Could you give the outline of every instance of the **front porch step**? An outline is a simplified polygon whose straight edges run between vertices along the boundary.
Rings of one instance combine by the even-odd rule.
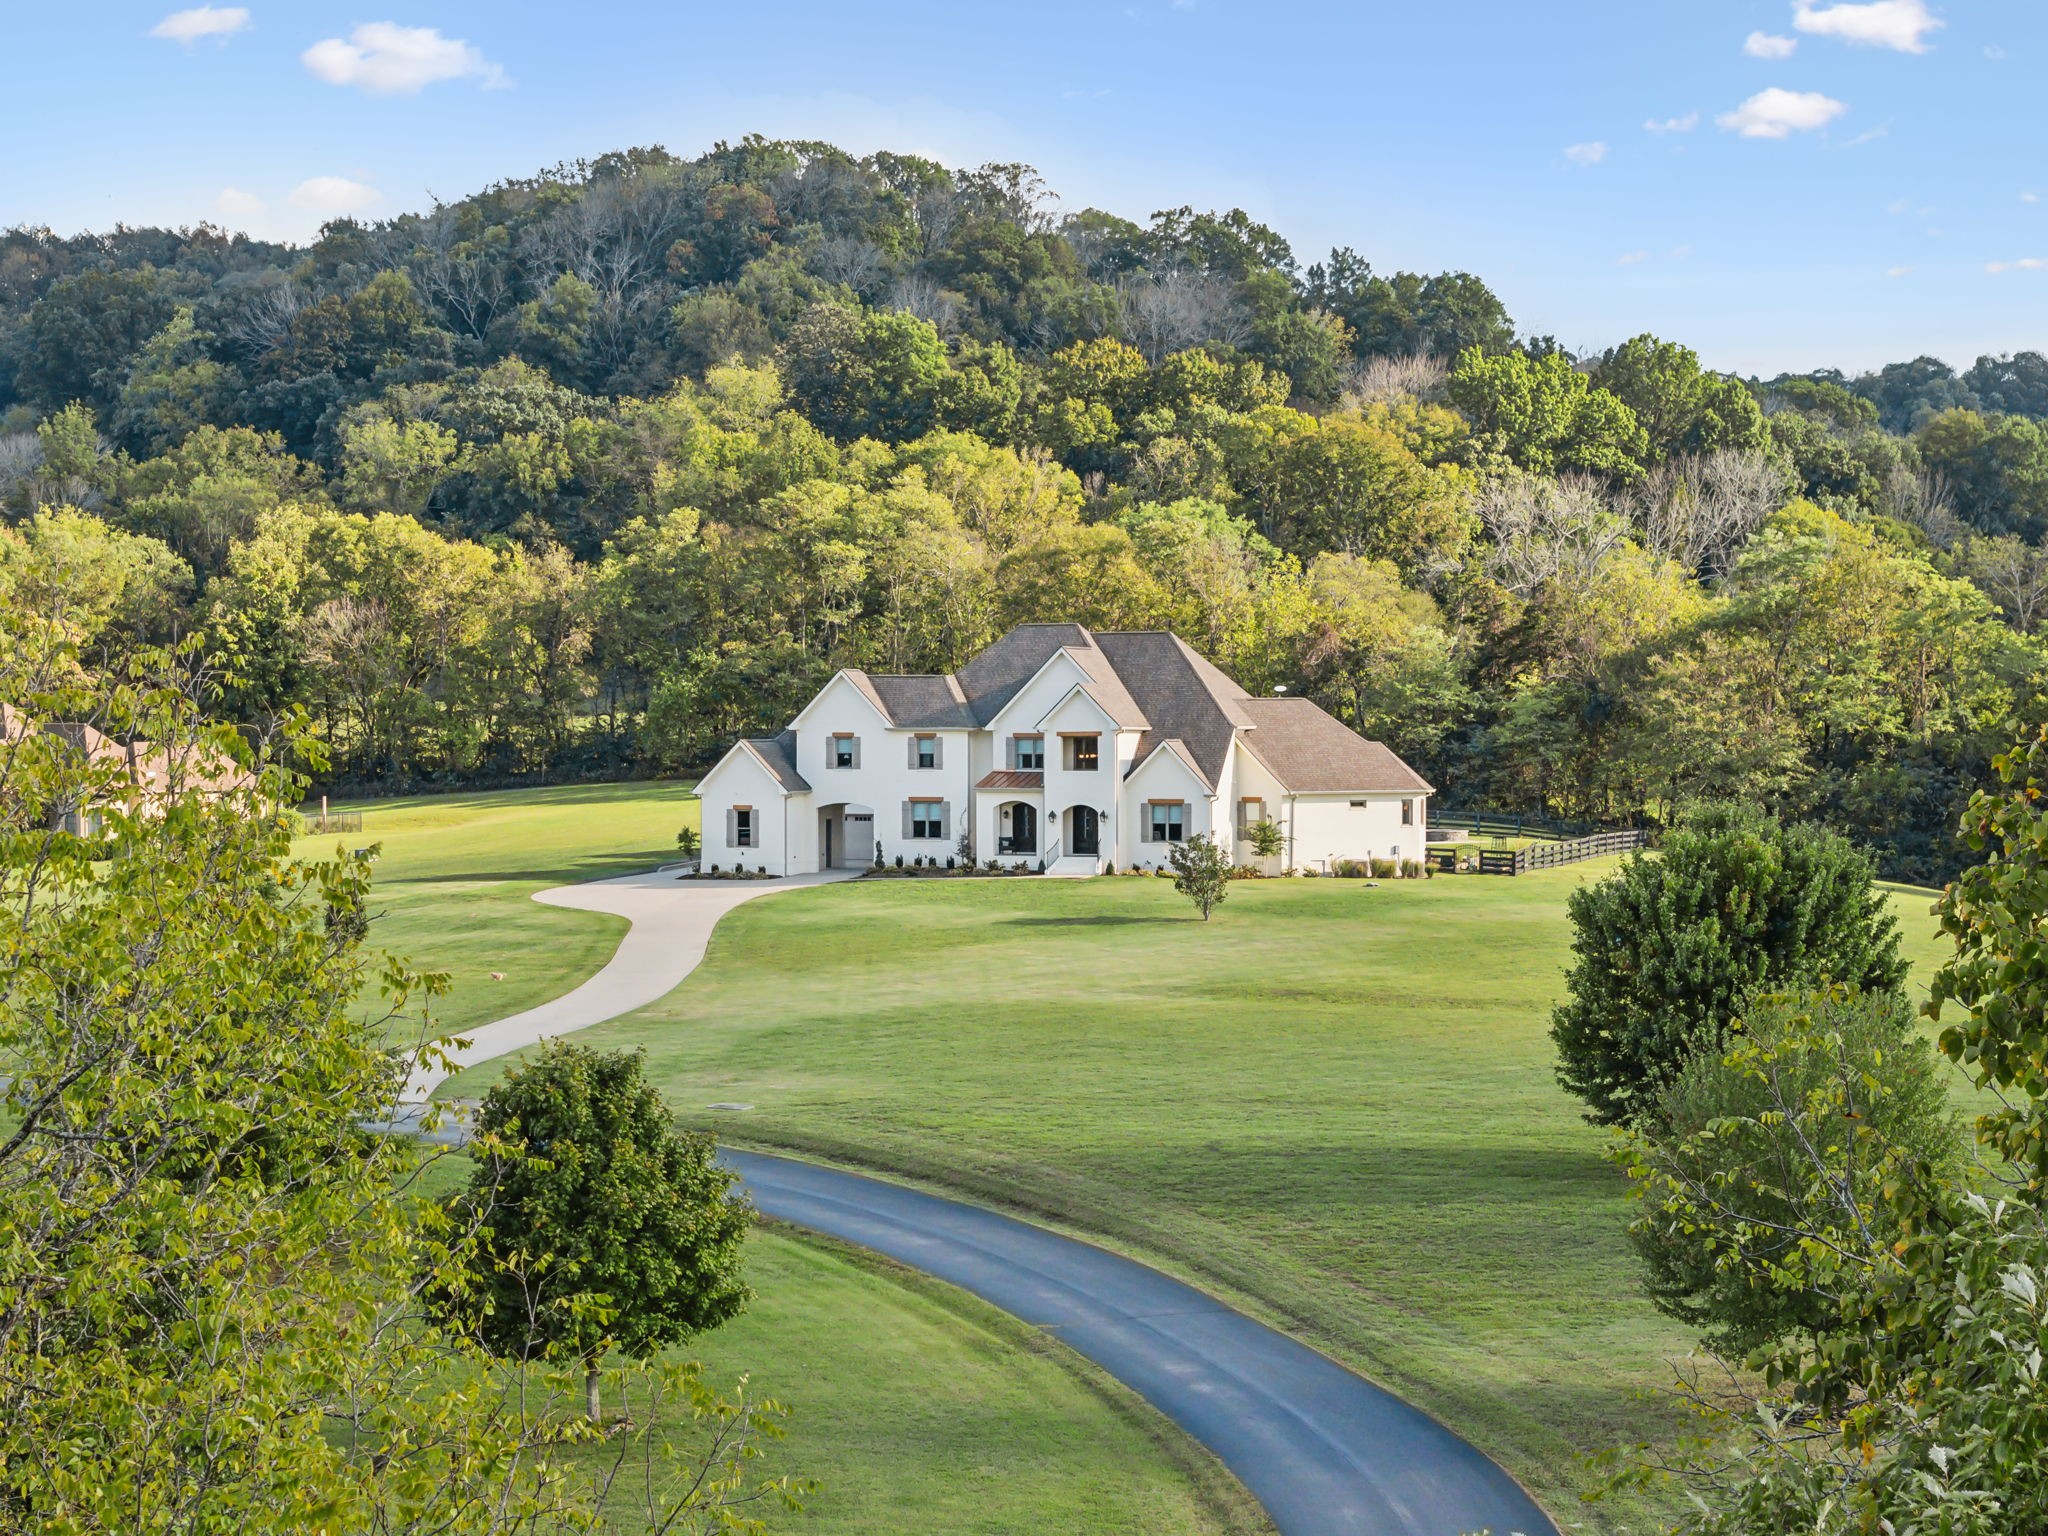
[[[1067,855],[1055,860],[1045,872],[1048,877],[1063,878],[1087,878],[1100,874],[1101,860],[1096,857]]]

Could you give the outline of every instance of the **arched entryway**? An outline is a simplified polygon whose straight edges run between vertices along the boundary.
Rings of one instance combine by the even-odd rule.
[[[1041,850],[1038,828],[1038,809],[1030,802],[1014,801],[999,805],[997,828],[997,855],[1002,856],[1037,856]]]
[[[872,865],[875,855],[874,813],[871,808],[863,805],[841,803],[819,808],[819,868],[859,869]]]
[[[1071,808],[1067,813],[1066,854],[1083,857],[1100,857],[1100,819],[1094,808],[1083,805]]]

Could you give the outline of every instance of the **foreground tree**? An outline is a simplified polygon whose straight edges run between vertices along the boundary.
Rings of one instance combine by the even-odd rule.
[[[1869,858],[1838,835],[1812,826],[1784,826],[1754,811],[1726,804],[1697,810],[1667,837],[1659,858],[1633,857],[1610,880],[1572,892],[1568,907],[1575,931],[1568,997],[1552,1015],[1561,1083],[1589,1104],[1588,1119],[1609,1124],[1633,1121],[1653,1110],[1657,1098],[1698,1052],[1723,1050],[1729,1024],[1758,992],[1838,983],[1860,991],[1897,992],[1908,971]]]
[[[1807,1264],[1803,1248],[1819,1235],[1831,1249],[1897,1240],[1902,1227],[1887,1191],[1901,1179],[1953,1181],[1963,1162],[1962,1126],[1948,1103],[1949,1074],[1899,995],[1838,990],[1761,997],[1745,1013],[1726,1053],[1697,1054],[1658,1099],[1649,1127],[1620,1137],[1612,1156],[1630,1175],[1638,1210],[1628,1235],[1645,1268],[1646,1288],[1660,1310],[1702,1330],[1709,1348],[1736,1356],[1796,1334],[1813,1339],[1841,1325],[1841,1299],[1822,1266]]]
[[[469,1237],[414,1191],[419,1152],[360,1132],[395,1090],[383,1019],[360,1016],[355,1001],[372,974],[354,922],[370,882],[368,857],[296,858],[285,809],[304,784],[200,716],[188,663],[146,652],[121,676],[97,682],[62,629],[0,608],[0,694],[11,706],[0,744],[0,1190],[0,1528],[84,1536],[365,1531],[473,1536],[570,1530],[753,1529],[745,1507],[789,1490],[760,1479],[751,1462],[779,1429],[773,1404],[720,1399],[688,1367],[636,1375],[637,1430],[592,1460],[551,1418],[566,1383],[511,1369],[436,1327],[419,1302],[423,1287],[462,1285]],[[160,783],[145,793],[128,774],[125,751],[81,752],[77,724],[146,746]],[[391,964],[381,978],[394,1007],[435,990]],[[72,813],[98,820],[91,840],[56,829]],[[663,1427],[666,1406],[680,1404],[687,1443]]]
[[[1948,1018],[1940,1046],[1997,1098],[1977,1127],[1987,1157],[1963,1179],[1920,1174],[1879,1143],[1865,1149],[1895,1163],[1879,1192],[1882,1220],[1863,1220],[1863,1201],[1874,1183],[1835,1178],[1815,1143],[1801,1149],[1792,1173],[1818,1202],[1786,1222],[1784,1257],[1767,1264],[1767,1278],[1789,1289],[1823,1289],[1838,1300],[1825,1336],[1752,1355],[1755,1374],[1716,1370],[1711,1383],[1690,1377],[1680,1389],[1707,1428],[1677,1468],[1696,1501],[1682,1529],[1694,1536],[1858,1536],[1870,1532],[2027,1536],[2048,1526],[2048,1265],[2048,957],[2038,939],[2048,913],[2048,733],[1997,760],[1998,790],[1974,797],[1961,830],[1981,862],[1948,888],[1936,912],[1957,950],[1932,985],[1929,1015]],[[1861,1135],[1835,1115],[1835,1144]],[[1624,1476],[1632,1482],[1659,1470],[1638,1464]]]
[[[1196,834],[1170,848],[1168,862],[1175,875],[1175,890],[1193,902],[1205,922],[1209,920],[1214,908],[1224,900],[1227,893],[1231,867],[1230,859],[1220,844],[1210,834]]]
[[[477,1117],[479,1163],[467,1190],[452,1205],[457,1224],[478,1230],[471,1284],[450,1297],[450,1316],[503,1358],[572,1359],[583,1364],[587,1418],[600,1424],[602,1359],[613,1349],[639,1360],[736,1316],[751,1296],[741,1278],[742,1248],[752,1209],[731,1191],[735,1176],[717,1164],[710,1139],[676,1131],[658,1093],[643,1079],[641,1055],[555,1042],[489,1092]]]

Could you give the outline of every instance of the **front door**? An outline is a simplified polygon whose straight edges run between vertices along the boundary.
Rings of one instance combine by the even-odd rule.
[[[1036,809],[1028,804],[1018,803],[1011,808],[1010,819],[1009,852],[1015,854],[1035,854],[1038,850],[1036,831]]]
[[[1099,857],[1099,817],[1094,807],[1078,806],[1069,811],[1071,838],[1070,852],[1076,856]]]

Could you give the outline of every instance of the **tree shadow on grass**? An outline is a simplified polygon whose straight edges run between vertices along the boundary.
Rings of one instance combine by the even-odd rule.
[[[571,885],[655,871],[663,865],[677,862],[677,855],[670,851],[650,851],[565,855],[560,864],[540,869],[466,868],[458,865],[429,872],[382,874],[376,883],[380,888],[451,883],[536,883],[546,886]]]
[[[1197,920],[1191,917],[1160,915],[1114,914],[1101,914],[1092,916],[1016,916],[1004,920],[1004,926],[1042,926],[1065,927],[1115,926],[1174,923]]]

